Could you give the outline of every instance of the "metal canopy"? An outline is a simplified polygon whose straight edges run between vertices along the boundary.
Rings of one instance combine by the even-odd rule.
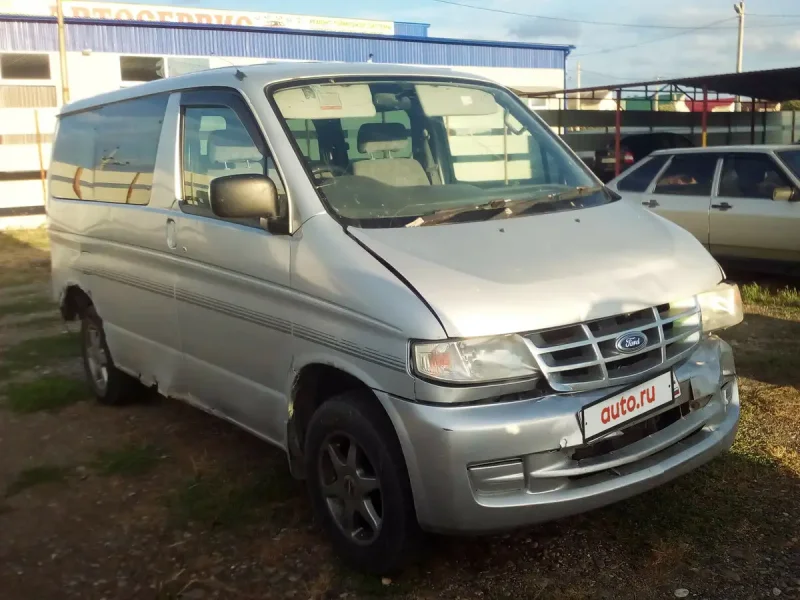
[[[711,93],[726,94],[773,102],[781,102],[800,98],[800,67],[778,69],[670,79],[666,79],[582,88],[544,92],[528,93],[522,92],[521,95],[528,97],[566,95],[581,92],[603,92],[607,93],[609,89],[618,90],[649,88],[656,89],[660,87],[673,85],[706,90]]]

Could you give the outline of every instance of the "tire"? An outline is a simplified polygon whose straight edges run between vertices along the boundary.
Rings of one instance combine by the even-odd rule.
[[[416,517],[411,489],[403,455],[392,424],[375,397],[366,392],[347,392],[323,403],[312,416],[305,437],[305,463],[308,489],[315,515],[329,536],[338,555],[355,569],[378,575],[394,573],[401,570],[417,557],[422,535]],[[361,529],[361,533],[354,533],[341,524],[349,525],[346,514],[352,511],[353,502],[361,507],[352,517],[353,530]],[[356,445],[353,475],[350,451],[352,442]],[[368,513],[380,518],[379,527],[374,527],[375,520],[368,521]],[[367,493],[361,493],[377,484],[377,489]],[[337,455],[336,461],[341,471],[336,468],[332,452]],[[370,504],[373,510],[364,508]]]
[[[144,388],[139,381],[116,368],[107,344],[102,320],[96,312],[93,306],[88,306],[82,314],[81,333],[81,346],[84,368],[88,384],[99,403],[107,405],[123,405],[131,402],[143,393]]]

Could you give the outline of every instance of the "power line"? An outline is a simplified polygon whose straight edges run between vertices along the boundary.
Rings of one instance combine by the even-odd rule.
[[[554,21],[565,22],[588,25],[622,27],[652,29],[663,29],[686,30],[691,31],[697,29],[696,27],[667,25],[647,24],[624,23],[573,19],[562,17],[539,15],[529,13],[525,13],[458,2],[451,0],[430,0],[443,4],[501,14]]]
[[[621,50],[639,47],[643,45],[649,44],[671,39],[705,29],[711,29],[716,25],[737,19],[735,17],[732,17],[716,21],[673,34],[631,44],[613,47],[571,55],[574,58],[614,52]]]
[[[776,18],[800,18],[800,14],[787,15],[783,14],[763,14],[746,12],[747,17],[753,17]]]

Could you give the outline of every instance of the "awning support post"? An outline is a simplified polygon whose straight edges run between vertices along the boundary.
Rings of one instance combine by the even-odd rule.
[[[707,139],[708,117],[708,90],[707,86],[703,86],[703,99],[702,124],[702,147],[707,147]]]
[[[618,88],[616,95],[616,108],[615,131],[615,176],[619,175],[621,171],[621,112],[622,90]]]
[[[756,100],[754,97],[751,102],[751,128],[750,143],[754,145],[755,143],[755,139],[756,109]]]

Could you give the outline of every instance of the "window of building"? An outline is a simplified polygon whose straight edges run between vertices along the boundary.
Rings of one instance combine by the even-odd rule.
[[[645,192],[653,179],[663,167],[670,156],[661,155],[647,159],[642,165],[637,167],[618,182],[617,187],[620,191],[635,192]]]
[[[45,108],[57,106],[57,92],[55,86],[29,85],[12,84],[10,85],[0,85],[0,107],[7,108]]]
[[[47,80],[51,79],[50,58],[48,54],[31,54],[9,53],[0,55],[0,78],[5,79],[28,80]]]
[[[167,75],[170,77],[206,70],[210,68],[210,60],[206,58],[169,57],[167,60]]]
[[[264,156],[260,144],[256,143],[234,109],[226,106],[210,106],[206,107],[186,107],[184,114],[183,153],[184,187],[182,210],[190,214],[216,218],[211,209],[209,194],[211,182],[217,178],[232,175],[253,173],[268,175],[275,184],[279,195],[285,197],[285,190],[272,159]],[[257,219],[232,220],[241,224],[259,226]]]
[[[164,59],[160,57],[134,56],[120,56],[120,62],[121,78],[124,83],[135,83],[152,81],[165,78],[164,63]]]
[[[670,164],[660,178],[654,190],[655,194],[694,196],[710,196],[713,179],[718,159],[716,155],[691,153],[675,155]]]
[[[142,205],[149,204],[158,147],[168,96],[161,95],[132,100],[62,117],[60,123],[50,170],[52,196],[61,198]]]
[[[738,154],[725,157],[721,176],[718,195],[733,198],[765,199],[772,200],[775,189],[793,187],[788,179],[779,169],[774,161],[768,156],[764,154]]]

